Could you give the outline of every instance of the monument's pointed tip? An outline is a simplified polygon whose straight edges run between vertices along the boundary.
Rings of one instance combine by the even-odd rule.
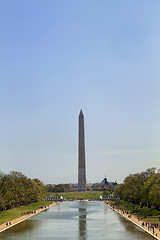
[[[79,117],[83,116],[83,113],[81,108],[79,116],[81,116]]]

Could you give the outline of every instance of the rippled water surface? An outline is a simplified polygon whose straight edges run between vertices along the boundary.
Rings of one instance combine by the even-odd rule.
[[[62,240],[66,239],[71,240],[113,240],[153,240],[153,238],[125,219],[112,210],[106,205],[102,202],[78,202],[66,202],[60,203],[52,207],[46,211],[39,214],[31,218],[0,234],[0,240],[16,240],[57,240],[61,239]]]

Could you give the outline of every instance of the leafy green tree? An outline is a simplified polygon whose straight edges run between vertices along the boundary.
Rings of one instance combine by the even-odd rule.
[[[160,209],[160,185],[156,184],[154,184],[151,188],[149,194],[149,199],[151,206],[158,210]]]
[[[43,199],[46,194],[46,188],[43,184],[39,179],[33,179],[33,180],[28,178],[20,172],[13,171],[8,174],[9,175],[1,174],[0,172],[0,210],[2,210],[12,208],[17,206],[26,205],[30,203],[39,201]]]
[[[115,187],[114,192],[115,195],[120,197],[123,200],[138,204],[151,206],[155,206],[157,208],[159,207],[159,203],[158,198],[159,194],[160,178],[160,173],[155,173],[156,169],[154,168],[150,168],[152,169],[148,169],[144,172],[133,174],[131,174],[125,178],[124,183],[119,185]],[[156,191],[153,195],[153,190],[154,192],[156,189]]]

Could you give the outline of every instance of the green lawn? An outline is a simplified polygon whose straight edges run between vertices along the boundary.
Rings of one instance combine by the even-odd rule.
[[[40,201],[42,202],[33,203],[26,206],[22,206],[15,208],[10,209],[8,210],[0,211],[0,224],[10,221],[21,216],[21,213],[29,211],[33,211],[36,210],[42,206],[45,206],[49,204],[50,203],[52,202],[48,201]]]
[[[15,208],[10,209],[8,210],[0,211],[0,224],[10,221],[21,216],[21,213],[29,211],[33,211],[38,209],[39,207],[43,206],[48,205],[49,201],[41,201],[41,202],[30,204],[26,206],[22,206]],[[92,200],[97,199],[104,194],[102,193],[104,192],[63,192],[61,193],[48,193],[49,197],[51,195],[54,197],[59,197],[61,196],[66,199],[76,199],[74,200],[81,199],[85,199]]]
[[[125,211],[132,212],[136,215],[142,217],[147,221],[154,223],[159,223],[160,225],[159,217],[160,219],[160,211],[153,209],[151,209],[147,207],[140,207],[140,205],[129,203],[125,201],[120,201],[116,200],[118,201],[111,201],[113,204],[119,208],[123,209]]]
[[[97,191],[93,192],[69,192],[53,193],[48,193],[49,197],[50,195],[54,197],[59,197],[61,196],[66,199],[76,199],[74,200],[81,199],[85,199],[92,200],[97,199],[101,196],[103,196],[103,192],[101,191],[97,192]]]

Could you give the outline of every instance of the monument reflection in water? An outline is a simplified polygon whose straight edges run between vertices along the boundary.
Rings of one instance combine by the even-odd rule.
[[[123,218],[110,208],[102,202],[83,202],[75,201],[73,202],[66,202],[60,203],[52,207],[48,210],[31,218],[4,232],[0,233],[0,240],[66,240],[107,240],[153,240],[153,237],[148,235],[131,223]]]
[[[86,208],[79,208],[79,239],[81,240],[85,240],[86,238]]]

